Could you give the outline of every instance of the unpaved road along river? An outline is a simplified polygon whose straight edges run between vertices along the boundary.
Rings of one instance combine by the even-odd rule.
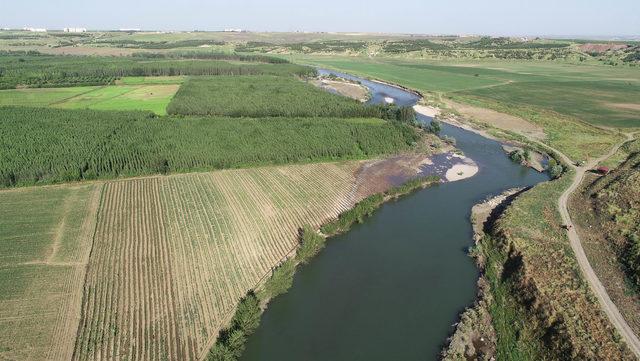
[[[545,175],[511,162],[504,153],[499,143],[464,130],[443,124],[443,134],[456,138],[458,148],[477,163],[480,169],[474,177],[421,190],[397,201],[386,204],[362,224],[356,225],[347,233],[328,240],[326,248],[307,265],[299,268],[289,292],[272,300],[264,314],[259,328],[249,339],[242,361],[364,361],[385,360],[420,361],[436,359],[460,312],[474,301],[478,271],[465,250],[472,245],[472,230],[469,219],[472,206],[491,195],[495,195],[509,188],[530,186],[548,179]],[[387,85],[352,77],[372,89],[372,102],[380,102],[391,96],[397,105],[414,105],[420,98],[415,94]],[[428,122],[428,117],[420,116],[420,120]]]

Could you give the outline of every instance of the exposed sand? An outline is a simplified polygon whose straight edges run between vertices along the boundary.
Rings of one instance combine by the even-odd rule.
[[[440,114],[440,110],[439,109],[435,107],[417,104],[413,107],[416,112],[423,115],[430,117],[434,117]]]
[[[462,163],[455,164],[450,168],[446,171],[445,178],[449,181],[456,181],[472,177],[479,171],[479,168],[475,162],[471,159],[463,156],[457,155],[452,156],[462,159]]]

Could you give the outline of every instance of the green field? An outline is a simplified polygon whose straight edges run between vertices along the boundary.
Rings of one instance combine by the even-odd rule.
[[[207,77],[192,77],[182,86],[167,109],[170,114],[193,115],[220,115],[236,117],[258,117],[271,116],[294,117],[314,117],[318,116],[351,117],[373,116],[375,112],[370,110],[358,101],[330,93],[294,77],[272,76],[264,75],[262,76],[229,76]]]
[[[0,106],[48,106],[56,103],[63,102],[68,99],[96,90],[99,87],[71,87],[67,88],[48,88],[26,89],[20,89],[0,90]]]
[[[380,59],[374,60],[352,57],[298,56],[291,58],[302,63],[318,65],[397,83],[424,92],[471,96],[496,101],[510,107],[517,107],[523,105],[554,111],[560,114],[575,117],[587,123],[612,127],[640,127],[640,71],[635,68],[618,68],[593,65],[573,65],[565,63],[542,62],[469,60],[465,61],[412,61],[401,59]]]
[[[166,108],[179,86],[178,84],[165,83],[158,83],[158,85],[124,85],[97,87],[42,88],[35,88],[8,90],[0,90],[0,106],[19,106],[44,107],[48,106],[67,109],[125,110],[142,110],[151,111],[159,115],[166,115]],[[139,83],[145,80],[131,80]],[[148,81],[146,84],[155,84]]]
[[[0,154],[0,178],[3,186],[24,185],[160,173],[218,169],[253,165],[363,158],[410,149],[419,137],[412,127],[398,122],[375,119],[308,118],[173,118],[169,117],[157,118],[146,112],[114,112],[13,107],[7,107],[0,110],[4,132],[0,133],[0,141],[7,149]]]

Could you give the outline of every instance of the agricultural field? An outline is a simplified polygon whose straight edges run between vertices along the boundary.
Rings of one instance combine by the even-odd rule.
[[[72,356],[80,314],[82,291],[100,200],[102,186],[94,184],[17,189],[0,192],[0,346],[0,358],[10,360],[34,360],[38,359],[67,360]]]
[[[444,61],[436,63],[429,61],[412,61],[405,59],[371,59],[331,56],[307,56],[291,57],[302,63],[318,65],[396,83],[421,91],[429,99],[437,105],[443,106],[447,99],[516,116],[541,128],[544,133],[543,142],[569,154],[573,159],[581,160],[602,154],[622,137],[612,132],[597,127],[635,128],[640,127],[640,112],[634,111],[635,107],[640,106],[640,72],[632,68],[616,68],[593,65],[571,65],[564,63],[543,63],[494,61]],[[487,123],[491,120],[475,119]]]
[[[3,71],[0,81],[0,89],[57,87],[110,85],[122,77],[205,75],[211,76],[220,75],[259,75],[263,74],[280,75],[313,75],[314,69],[288,63],[279,58],[259,56],[245,56],[218,54],[186,54],[173,57],[153,56],[153,54],[140,54],[139,56],[117,57],[55,56],[29,52],[14,52],[4,53],[0,52],[0,67]]]
[[[59,103],[83,94],[96,90],[99,87],[81,86],[76,87],[58,88],[17,89],[0,90],[0,106],[19,106],[40,107],[44,107]]]
[[[73,185],[26,188],[0,191],[0,244],[2,257],[0,271],[0,310],[0,357],[12,359],[88,359],[119,357],[149,360],[194,359],[206,354],[235,309],[237,301],[250,289],[266,279],[274,266],[296,249],[300,225],[308,224],[316,227],[351,207],[357,200],[356,177],[361,161],[231,170]]]
[[[216,338],[218,330],[225,326],[235,309],[237,301],[268,275],[275,266],[297,246],[299,228],[306,223],[316,227],[352,206],[355,200],[354,185],[358,162],[335,164],[321,164],[247,169],[110,182],[106,184],[89,265],[83,300],[83,315],[74,355],[75,360],[109,359],[115,355],[134,360],[196,359],[206,354]]]
[[[267,118],[263,119],[241,118],[157,118],[146,112],[115,112],[12,107],[0,108],[4,130],[0,135],[0,142],[5,150],[0,155],[0,173],[3,186],[14,186],[153,174],[242,167],[259,165],[325,161],[329,160],[366,158],[413,149],[420,136],[415,129],[405,124],[380,119],[302,118]]]
[[[40,88],[0,90],[0,106],[53,107],[67,109],[126,110],[134,110],[151,111],[158,115],[165,115],[167,106],[178,89],[179,84],[161,83],[163,84],[139,85],[119,85],[99,87]],[[125,78],[122,83],[138,81]]]
[[[229,76],[207,77],[192,77],[182,86],[170,104],[168,110],[169,114],[188,115],[207,115],[241,117],[363,117],[375,115],[375,110],[369,108],[357,101],[327,92],[309,83],[293,77],[265,76]]]

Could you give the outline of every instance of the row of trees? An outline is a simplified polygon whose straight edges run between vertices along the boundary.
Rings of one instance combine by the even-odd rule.
[[[418,139],[418,135],[411,126],[397,122],[386,122],[374,119],[306,118],[266,118],[260,119],[238,118],[158,118],[146,112],[114,112],[14,107],[0,108],[0,117],[3,121],[0,130],[0,142],[3,150],[0,154],[0,181],[4,187],[136,175],[218,169],[253,165],[345,159],[368,157],[409,149]]]

